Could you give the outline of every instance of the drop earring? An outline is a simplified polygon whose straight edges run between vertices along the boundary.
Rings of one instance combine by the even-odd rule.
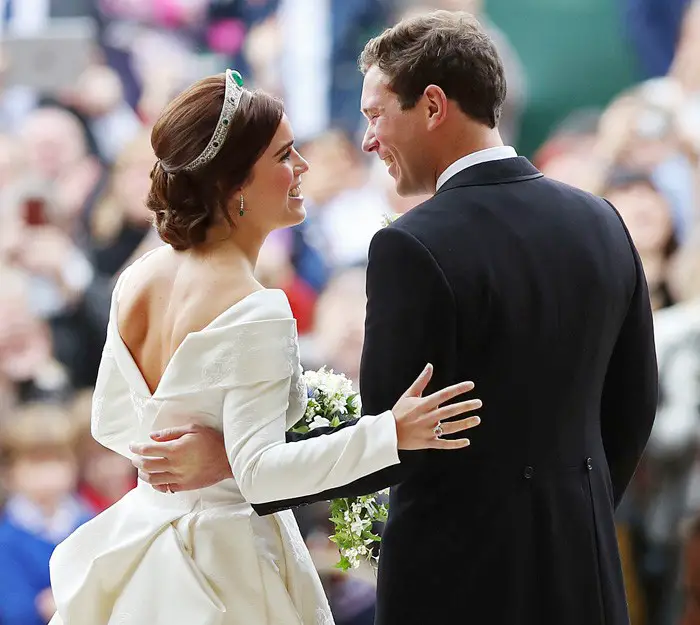
[[[241,194],[240,199],[240,206],[239,215],[242,217],[244,214],[244,198],[243,194]]]

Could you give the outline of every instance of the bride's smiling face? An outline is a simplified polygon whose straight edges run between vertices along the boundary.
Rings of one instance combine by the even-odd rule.
[[[262,229],[270,231],[299,224],[305,217],[304,199],[301,186],[302,176],[309,168],[308,164],[294,148],[294,137],[290,122],[285,114],[282,119],[276,133],[267,149],[253,167],[250,182],[244,185],[241,192],[243,196],[243,215],[240,215],[240,193],[234,195],[231,200],[231,210],[240,225],[248,221]]]

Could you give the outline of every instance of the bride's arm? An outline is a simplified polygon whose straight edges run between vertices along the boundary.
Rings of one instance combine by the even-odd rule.
[[[243,495],[252,503],[294,498],[316,493],[348,483],[368,474],[398,463],[397,438],[395,421],[391,412],[366,416],[355,426],[329,437],[316,438],[296,443],[285,443],[286,413],[291,378],[286,378],[238,386],[228,391],[224,403],[224,438],[228,456],[234,475]]]

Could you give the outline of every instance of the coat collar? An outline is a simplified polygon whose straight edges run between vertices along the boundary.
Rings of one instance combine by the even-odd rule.
[[[436,195],[448,190],[460,187],[503,184],[529,180],[543,177],[542,173],[534,167],[526,157],[520,157],[511,158],[489,161],[468,167],[456,174],[445,182],[436,193]]]

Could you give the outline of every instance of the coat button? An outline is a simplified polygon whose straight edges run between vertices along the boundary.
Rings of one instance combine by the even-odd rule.
[[[534,468],[531,466],[526,466],[524,470],[524,478],[527,479],[531,479],[534,473]]]
[[[591,471],[593,469],[593,465],[592,460],[590,457],[586,459],[586,466],[587,470]]]

